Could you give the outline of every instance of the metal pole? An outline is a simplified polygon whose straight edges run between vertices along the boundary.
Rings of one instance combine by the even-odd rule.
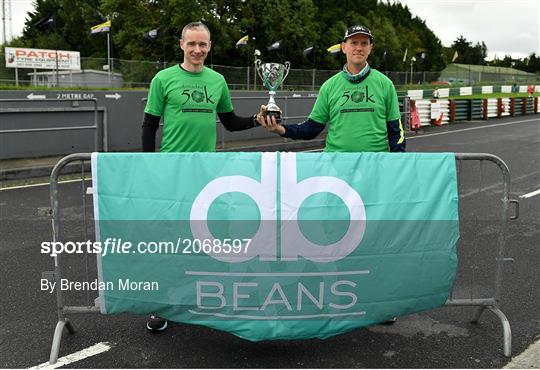
[[[404,126],[408,132],[409,131],[411,130],[410,121],[410,98],[409,96],[405,96],[403,100],[403,109],[402,113],[403,117],[404,118],[402,122],[404,121]]]
[[[250,88],[250,68],[249,64],[250,58],[249,47],[247,50],[247,90],[251,89]]]
[[[254,68],[253,77],[254,90],[257,90],[257,85],[256,87],[257,81],[257,76],[256,67],[252,67]]]
[[[413,61],[411,57],[410,66],[410,70],[411,68],[410,75],[410,83],[412,86],[413,82]]]
[[[108,35],[110,39],[110,66],[111,80],[114,80],[114,64],[113,45],[111,36],[112,30],[112,24],[111,27],[109,29]]]
[[[315,88],[315,80],[316,70],[315,67],[312,71],[312,89],[314,92]]]
[[[110,31],[108,31],[107,34],[107,57],[108,75],[108,79],[109,87],[111,87],[111,70],[110,51]]]
[[[7,43],[6,30],[6,7],[5,0],[2,0],[2,17],[3,35],[3,40],[2,44],[4,45]]]
[[[15,68],[15,74],[16,86],[19,86],[18,73],[18,68]]]
[[[56,71],[56,87],[60,86],[59,85],[59,78],[58,61],[58,49],[56,49],[55,52]]]

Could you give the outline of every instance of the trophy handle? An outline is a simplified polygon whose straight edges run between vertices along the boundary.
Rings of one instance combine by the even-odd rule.
[[[286,68],[285,74],[283,78],[283,80],[285,80],[289,73],[291,64],[289,63],[291,62],[287,61],[283,64],[285,65],[285,70]]]
[[[262,63],[260,59],[255,59],[254,64],[255,64],[255,68],[257,72],[257,73],[263,82],[265,82],[264,81],[261,70],[261,63]]]

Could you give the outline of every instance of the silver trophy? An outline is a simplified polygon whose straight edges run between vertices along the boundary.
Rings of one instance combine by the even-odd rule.
[[[267,115],[274,116],[277,122],[281,122],[281,112],[274,99],[274,96],[277,90],[288,75],[290,68],[290,64],[288,61],[283,64],[277,63],[262,63],[260,59],[255,59],[255,65],[256,69],[264,85],[269,91],[270,98],[267,104]]]

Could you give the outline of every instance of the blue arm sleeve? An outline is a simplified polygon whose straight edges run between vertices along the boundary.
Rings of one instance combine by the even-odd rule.
[[[406,152],[406,143],[403,128],[400,120],[394,120],[392,121],[387,121],[388,142],[389,144],[390,152]]]
[[[309,119],[301,124],[297,124],[283,125],[286,131],[284,135],[281,136],[285,137],[295,139],[309,140],[314,138],[324,130],[325,125],[315,121]]]

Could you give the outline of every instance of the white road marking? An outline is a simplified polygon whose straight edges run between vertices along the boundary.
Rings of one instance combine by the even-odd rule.
[[[525,120],[509,122],[500,124],[496,124],[487,126],[475,127],[455,130],[436,133],[427,134],[423,135],[408,137],[406,138],[407,140],[423,138],[434,136],[449,134],[481,129],[497,127],[510,125],[519,123],[536,122],[540,123],[540,119],[532,119],[528,120]],[[303,151],[304,152],[318,152],[323,150],[322,148],[320,149],[315,149]]]
[[[448,134],[462,132],[481,129],[487,128],[491,128],[509,125],[520,123],[533,122],[539,122],[540,124],[540,119],[531,119],[529,120],[525,120],[509,122],[500,124],[496,124],[487,126],[475,127],[456,130],[448,131],[437,133],[427,134],[418,136],[408,137],[406,138],[407,140],[427,137]]]
[[[31,369],[53,369],[73,363],[98,354],[103,353],[111,349],[111,346],[106,342],[101,342],[92,346],[71,354],[58,359],[58,360],[54,365],[50,365],[48,361],[44,363],[30,368]]]
[[[531,344],[525,351],[518,355],[513,358],[511,362],[504,366],[505,369],[525,369],[529,368],[532,369],[536,369],[540,368],[540,340],[538,340]]]
[[[10,187],[0,188],[0,191],[8,190],[25,188],[41,186],[50,185],[50,183],[39,183],[37,184],[32,184],[16,186]],[[72,180],[68,180],[60,181],[59,184],[67,183],[78,182],[82,180],[80,179],[76,179]],[[87,178],[84,180],[91,180],[91,178]]]
[[[527,198],[529,198],[540,194],[540,189],[537,190],[520,196],[520,198],[526,199]]]
[[[500,187],[502,188],[503,183],[504,182],[501,181],[494,183],[491,185],[482,187],[481,189],[477,188],[466,193],[460,194],[460,198],[468,197],[469,196],[475,194],[477,194]],[[518,177],[512,178],[512,182],[518,182],[533,176],[539,176],[540,172],[534,172],[532,173],[526,174]]]

